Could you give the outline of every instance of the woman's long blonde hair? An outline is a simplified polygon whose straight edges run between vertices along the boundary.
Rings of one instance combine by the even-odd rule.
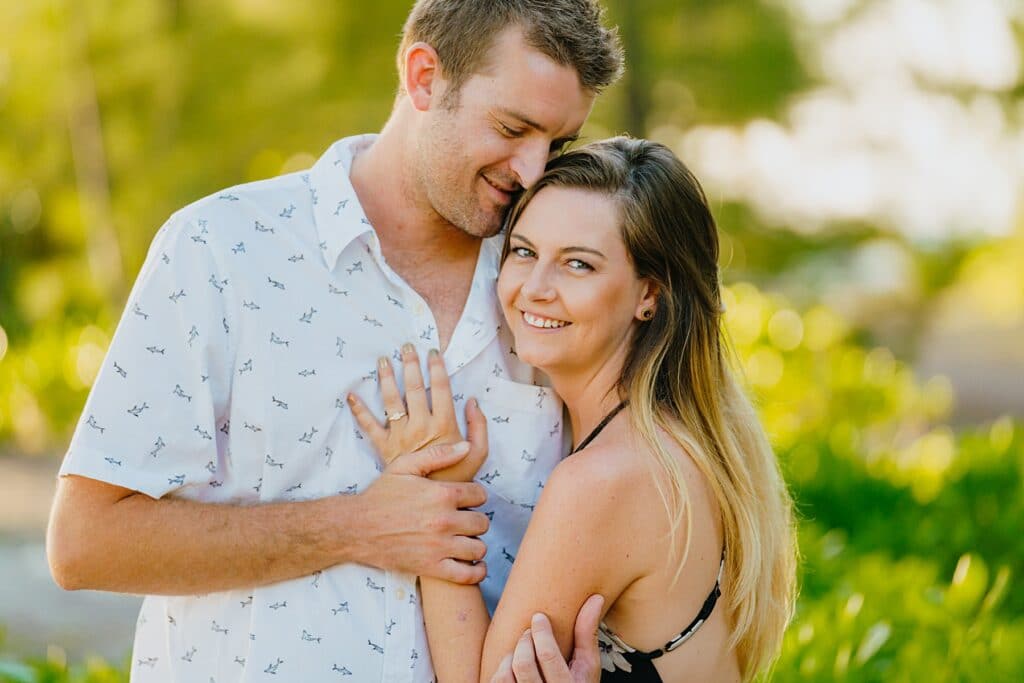
[[[649,446],[663,475],[655,478],[672,522],[673,538],[684,523],[690,538],[691,519],[687,512],[687,492],[681,463],[661,443],[659,429],[669,434],[689,454],[711,486],[721,511],[726,553],[723,594],[731,628],[731,645],[735,649],[744,681],[769,668],[779,653],[784,631],[792,615],[795,599],[796,548],[792,504],[774,455],[754,409],[731,369],[731,356],[722,325],[723,312],[718,273],[718,233],[701,187],[685,166],[666,146],[643,140],[619,137],[587,145],[556,158],[549,164],[544,176],[517,201],[506,220],[506,240],[528,201],[544,187],[559,186],[603,193],[613,197],[621,210],[621,233],[638,277],[651,281],[658,289],[654,318],[638,324],[619,384],[619,393],[630,401],[633,426]]]

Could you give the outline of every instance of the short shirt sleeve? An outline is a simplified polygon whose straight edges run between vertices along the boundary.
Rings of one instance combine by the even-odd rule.
[[[204,221],[190,222],[175,216],[163,226],[154,239],[77,426],[59,475],[80,475],[136,490],[156,498],[194,485],[205,485],[221,459],[218,445],[225,446],[226,420],[231,374],[231,283],[219,265],[213,242]]]

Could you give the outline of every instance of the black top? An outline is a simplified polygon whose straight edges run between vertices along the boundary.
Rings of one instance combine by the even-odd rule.
[[[630,646],[602,622],[599,628],[598,635],[602,666],[601,683],[663,683],[654,665],[653,660],[679,647],[695,634],[710,616],[721,594],[720,588],[721,578],[724,567],[725,553],[723,549],[718,576],[714,586],[697,615],[688,626],[666,643],[662,648],[648,652],[641,652]],[[628,405],[628,401],[624,400],[617,405],[573,451],[572,454],[578,453],[591,443],[616,415]]]

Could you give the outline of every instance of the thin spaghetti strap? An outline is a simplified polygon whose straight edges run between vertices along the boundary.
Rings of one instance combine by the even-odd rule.
[[[569,454],[571,455],[577,453],[582,450],[591,443],[619,412],[628,406],[628,399],[620,402],[613,410],[609,412],[581,443]]]

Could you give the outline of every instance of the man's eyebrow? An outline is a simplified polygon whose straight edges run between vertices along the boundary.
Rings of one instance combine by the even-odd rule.
[[[583,252],[593,254],[607,260],[607,257],[600,251],[589,247],[573,245],[575,246],[562,247],[559,251],[559,253],[563,254],[571,252]],[[536,250],[536,246],[526,238],[519,234],[513,233],[509,238],[519,240],[532,249]]]

